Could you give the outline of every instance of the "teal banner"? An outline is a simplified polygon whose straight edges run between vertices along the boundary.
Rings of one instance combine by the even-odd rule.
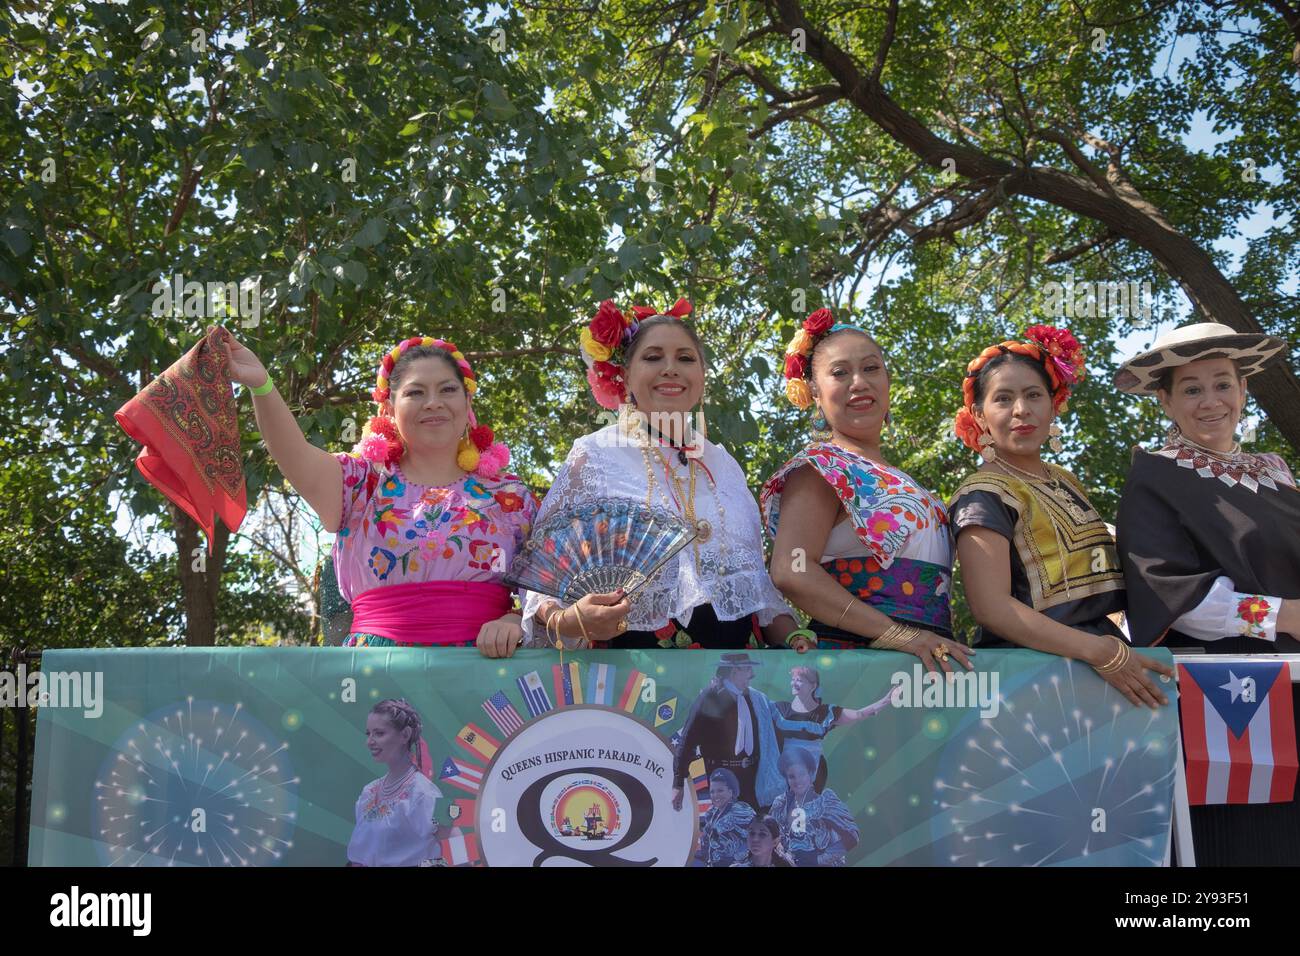
[[[473,649],[230,648],[49,651],[40,676],[25,674],[14,700],[41,704],[37,724],[29,858],[31,865],[118,866],[372,865],[607,866],[1161,865],[1167,852],[1178,732],[1175,684],[1162,687],[1171,702],[1157,711],[1134,707],[1085,665],[1030,651],[980,651],[977,671],[949,680],[928,677],[915,656],[891,652],[686,651],[522,652],[507,661],[485,660]]]

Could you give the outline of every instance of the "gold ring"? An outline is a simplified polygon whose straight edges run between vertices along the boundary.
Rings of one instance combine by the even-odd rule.
[[[931,649],[932,656],[939,662],[946,662],[949,658],[949,652],[946,644],[942,643]]]
[[[628,628],[628,624],[627,619],[620,619],[617,624],[616,629],[618,633],[624,633]]]

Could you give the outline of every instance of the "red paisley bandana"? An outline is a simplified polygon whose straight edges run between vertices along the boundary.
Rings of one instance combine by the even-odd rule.
[[[135,463],[146,479],[204,528],[212,551],[216,516],[232,531],[237,530],[248,508],[240,460],[240,439],[234,394],[228,372],[225,346],[230,333],[218,326],[186,354],[114,414],[117,421],[132,439],[144,445]]]

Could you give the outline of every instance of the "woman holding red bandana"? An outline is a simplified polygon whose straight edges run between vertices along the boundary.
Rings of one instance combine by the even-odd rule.
[[[309,444],[256,354],[232,339],[227,346],[232,380],[251,389],[259,429],[284,477],[317,513],[326,531],[335,532],[334,563],[341,596],[351,605],[353,621],[347,647],[479,645],[485,654],[513,653],[523,636],[509,589],[500,581],[529,534],[537,499],[516,476],[501,473],[509,458],[509,450],[475,419],[471,401],[478,385],[472,368],[455,346],[438,338],[416,337],[403,341],[383,357],[373,396],[380,412],[368,422],[354,452],[333,454]]]

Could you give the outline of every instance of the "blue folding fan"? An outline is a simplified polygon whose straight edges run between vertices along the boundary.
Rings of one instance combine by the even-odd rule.
[[[587,593],[606,593],[621,589],[629,596],[648,581],[665,564],[696,537],[699,532],[674,513],[626,498],[600,498],[555,512],[534,528],[531,538],[515,558],[504,583],[551,596],[572,604]]]

